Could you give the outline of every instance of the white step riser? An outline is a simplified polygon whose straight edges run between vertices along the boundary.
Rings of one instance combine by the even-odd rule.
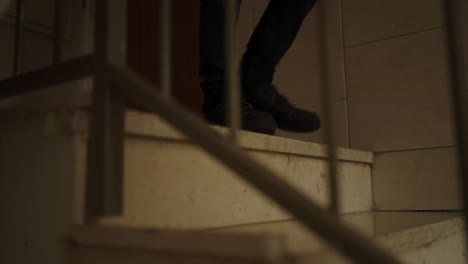
[[[125,217],[103,219],[107,223],[138,227],[203,228],[282,220],[291,218],[257,191],[197,147],[183,142],[170,142],[154,139],[131,138],[126,141],[125,178]],[[255,151],[252,156],[265,165],[269,167],[321,205],[326,206],[329,197],[327,169],[327,162],[322,159],[279,153]],[[371,181],[371,166],[363,163],[343,162],[339,165],[340,171],[342,212],[370,211],[372,204]]]

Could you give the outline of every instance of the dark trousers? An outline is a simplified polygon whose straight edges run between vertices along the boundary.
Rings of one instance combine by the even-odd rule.
[[[276,66],[292,44],[302,24],[303,20],[316,3],[316,0],[271,0],[260,21],[256,27],[243,56],[241,67],[241,71],[243,87],[253,87],[264,84],[268,84],[272,82]],[[225,0],[201,0],[200,27],[200,74],[203,88],[206,90],[222,90],[224,86],[224,71],[225,67],[224,58],[224,4]],[[240,7],[240,0],[238,0],[238,7]]]

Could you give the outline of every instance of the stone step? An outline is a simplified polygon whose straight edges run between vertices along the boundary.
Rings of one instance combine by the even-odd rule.
[[[401,259],[403,263],[414,264],[433,264],[440,263],[463,264],[467,263],[465,255],[463,219],[461,215],[457,213],[419,212],[370,212],[366,213],[345,214],[341,216],[343,222],[357,229],[362,234],[373,240],[382,247]],[[291,220],[253,225],[237,226],[215,229],[219,233],[252,234],[283,237],[287,251],[295,258],[295,263],[308,264],[322,263],[327,264],[345,264],[352,263],[338,253],[317,236],[309,233],[303,226],[295,221]]]
[[[140,264],[161,263],[171,264],[175,263],[188,264],[215,264],[228,263],[233,264],[278,263],[285,263],[285,249],[281,239],[277,237],[253,235],[222,234],[210,232],[170,231],[160,231],[139,229],[104,227],[78,227],[65,239],[66,245],[65,264],[92,264],[96,263],[131,264]]]
[[[125,215],[121,217],[103,219],[102,223],[124,226],[163,228],[195,229],[290,219],[291,217],[238,177],[234,173],[154,115],[131,111],[127,116],[127,128],[125,168]],[[326,152],[326,148],[322,145],[247,132],[241,132],[239,144],[247,150],[246,154],[268,167],[323,206],[327,206],[329,197]],[[371,167],[373,159],[372,153],[348,149],[340,149],[339,175],[340,179],[341,209],[342,213],[369,211],[372,207]],[[227,129],[213,128],[221,134],[225,134]]]
[[[8,243],[2,243],[1,247],[5,253],[0,262],[20,264],[34,262],[40,255],[42,263],[59,263],[62,252],[56,243],[74,224],[83,224],[84,181],[86,172],[88,113],[80,108],[40,113],[24,114],[9,112],[0,112],[0,194],[0,210],[7,213],[0,220],[0,232]],[[102,224],[144,228],[200,229],[292,219],[285,213],[222,165],[154,115],[129,110],[126,117],[125,162],[125,213],[123,217],[101,219]],[[328,177],[326,171],[326,148],[322,145],[246,132],[240,132],[240,143],[252,157],[271,168],[323,206],[327,206],[328,194]],[[371,167],[373,162],[373,153],[347,149],[339,149],[340,191],[342,202],[341,212],[362,212],[372,209]],[[226,132],[223,128],[213,128],[222,134]],[[47,244],[52,250],[42,250]]]
[[[210,264],[233,263],[269,263],[314,264],[318,263],[331,264],[347,264],[351,262],[341,256],[320,239],[308,233],[301,225],[294,221],[281,222],[224,228],[215,230],[193,231],[162,231],[126,228],[100,227],[77,227],[66,240],[67,244],[66,264],[105,263],[127,264],[166,263],[205,263]],[[412,264],[433,263],[441,263],[462,264],[466,263],[463,239],[463,224],[460,214],[438,213],[360,213],[343,215],[343,221],[359,230],[382,247],[394,254],[404,263]]]

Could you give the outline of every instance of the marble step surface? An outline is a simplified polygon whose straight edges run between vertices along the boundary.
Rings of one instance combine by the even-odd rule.
[[[277,263],[285,263],[285,248],[280,237],[259,235],[237,234],[221,234],[214,232],[174,231],[162,231],[142,229],[106,227],[98,226],[90,227],[80,226],[74,228],[65,240],[66,249],[65,264],[95,264],[102,263],[125,264],[175,263],[180,264],[215,264],[228,263],[232,264]]]
[[[458,213],[424,212],[369,212],[365,213],[346,214],[341,216],[343,222],[357,229],[359,232],[396,256],[404,263],[413,264],[433,264],[440,263],[463,264],[467,263],[465,254],[463,221],[462,216]],[[222,233],[253,234],[283,237],[286,248],[296,263],[307,264],[321,263],[328,264],[347,264],[352,262],[343,257],[316,235],[312,235],[298,222],[291,220],[254,225],[236,226],[216,230]]]
[[[77,227],[67,239],[66,264],[103,263],[111,262],[116,264],[176,263],[205,263],[210,264],[233,263],[271,263],[310,264],[314,263],[337,264],[352,263],[336,252],[320,239],[310,235],[301,225],[293,221],[280,222],[200,231],[162,231],[126,228],[100,227]],[[466,263],[462,233],[462,220],[459,214],[435,213],[361,213],[341,215],[344,222],[354,227],[384,248],[401,259],[402,263],[414,264],[419,263],[442,263],[461,264]]]

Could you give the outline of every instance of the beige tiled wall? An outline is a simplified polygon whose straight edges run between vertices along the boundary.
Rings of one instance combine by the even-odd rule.
[[[454,145],[449,82],[446,34],[441,0],[417,1],[397,1],[342,0],[346,59],[346,76],[350,126],[350,147],[379,151],[400,150]]]
[[[355,148],[378,151],[374,172],[374,190],[375,208],[381,210],[410,210],[459,209],[456,157],[453,146],[455,145],[450,87],[449,82],[447,42],[442,0],[387,1],[381,0],[342,0],[343,31],[345,52],[346,77],[350,146]]]
[[[373,174],[373,186],[375,205],[375,209],[380,210],[438,210],[457,209],[461,208],[461,202],[458,195],[459,182],[457,177],[456,150],[452,146],[451,148],[438,148],[422,150],[408,151],[389,153],[378,153],[376,156],[375,168]]]
[[[450,100],[449,76],[448,72],[445,33],[445,29],[438,29],[346,49],[349,112],[351,123],[351,147],[380,151],[439,146],[449,146],[454,145],[452,126]]]
[[[404,0],[394,0],[390,1],[384,0],[342,0],[345,46],[352,46],[370,42],[392,38],[398,36],[415,33],[440,27],[445,24],[442,10],[443,0],[414,0],[410,1]]]

